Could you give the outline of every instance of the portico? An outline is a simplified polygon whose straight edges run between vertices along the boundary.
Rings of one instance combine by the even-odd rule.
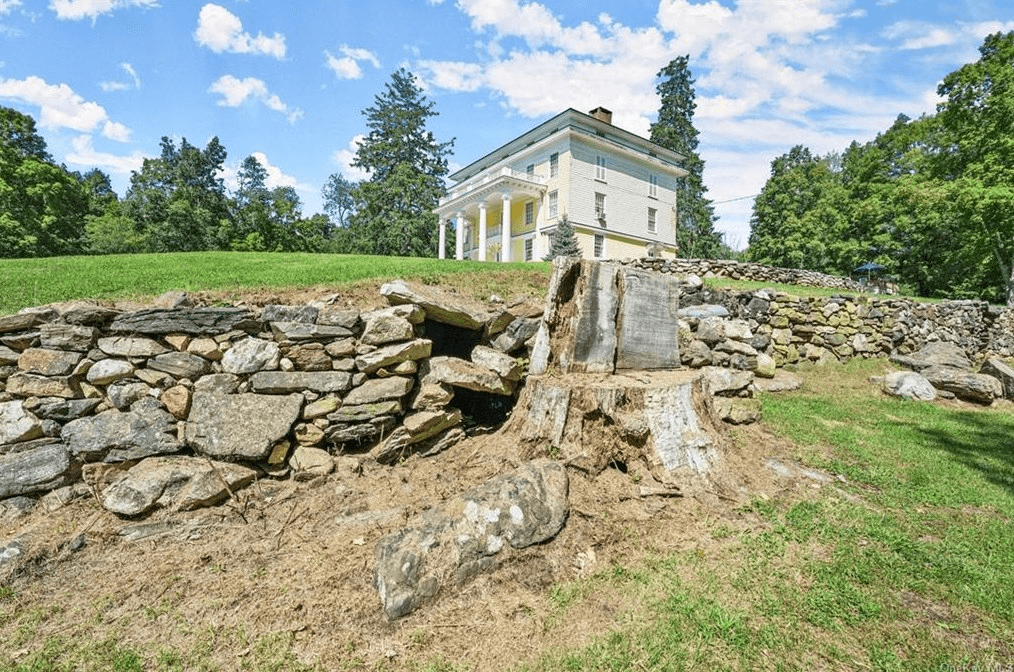
[[[545,220],[543,203],[547,190],[545,177],[531,172],[514,171],[506,166],[486,171],[467,181],[457,185],[440,203],[436,210],[440,222],[438,258],[445,258],[446,228],[449,220],[455,225],[455,258],[461,260],[466,258],[482,261],[510,261],[523,258],[527,244],[533,255],[541,250],[539,239]]]

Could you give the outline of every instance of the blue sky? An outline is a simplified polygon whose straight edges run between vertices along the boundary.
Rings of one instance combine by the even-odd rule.
[[[989,32],[1014,30],[1014,4],[1007,0],[671,0],[580,1],[468,0],[216,0],[0,0],[0,103],[34,116],[53,156],[74,171],[98,167],[110,174],[121,197],[144,156],[157,156],[162,135],[202,146],[216,134],[227,150],[227,185],[244,157],[253,154],[269,169],[269,184],[294,186],[308,215],[321,210],[320,188],[331,173],[362,177],[350,164],[357,137],[366,131],[362,114],[399,66],[417,74],[440,115],[429,126],[440,141],[456,138],[451,169],[467,164],[569,106],[584,111],[601,105],[614,111],[614,124],[645,136],[656,113],[655,75],[671,58],[688,53],[696,84],[701,155],[707,161],[704,176],[728,243],[740,249],[748,243],[751,200],[767,179],[771,160],[799,143],[818,153],[843,149],[854,139],[864,143],[889,126],[900,112],[913,117],[935,110],[937,84],[943,76],[978,56],[977,49]]]

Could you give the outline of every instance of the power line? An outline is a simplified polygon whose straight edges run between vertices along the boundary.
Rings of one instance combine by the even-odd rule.
[[[728,203],[756,198],[759,194],[754,195],[746,196],[714,202],[711,203],[714,205]]]

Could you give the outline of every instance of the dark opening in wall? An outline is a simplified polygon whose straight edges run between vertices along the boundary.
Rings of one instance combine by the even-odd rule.
[[[429,339],[433,342],[432,351],[432,356],[450,356],[470,361],[472,351],[476,345],[481,343],[482,330],[471,330],[434,321],[426,320],[423,326],[423,337]]]
[[[454,390],[454,398],[450,405],[462,411],[466,431],[476,426],[491,427],[498,427],[507,420],[517,400],[515,396],[507,396],[483,392],[479,392],[457,387]]]

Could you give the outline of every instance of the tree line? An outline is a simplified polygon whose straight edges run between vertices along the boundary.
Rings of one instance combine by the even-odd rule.
[[[871,141],[863,144],[853,141],[845,151],[818,156],[802,145],[773,160],[769,179],[754,203],[747,257],[753,261],[778,266],[810,269],[844,276],[866,262],[878,264],[907,289],[925,297],[983,299],[1014,304],[1014,31],[989,35],[979,49],[980,58],[945,76],[937,91],[942,100],[934,114],[912,119],[903,115]]]

